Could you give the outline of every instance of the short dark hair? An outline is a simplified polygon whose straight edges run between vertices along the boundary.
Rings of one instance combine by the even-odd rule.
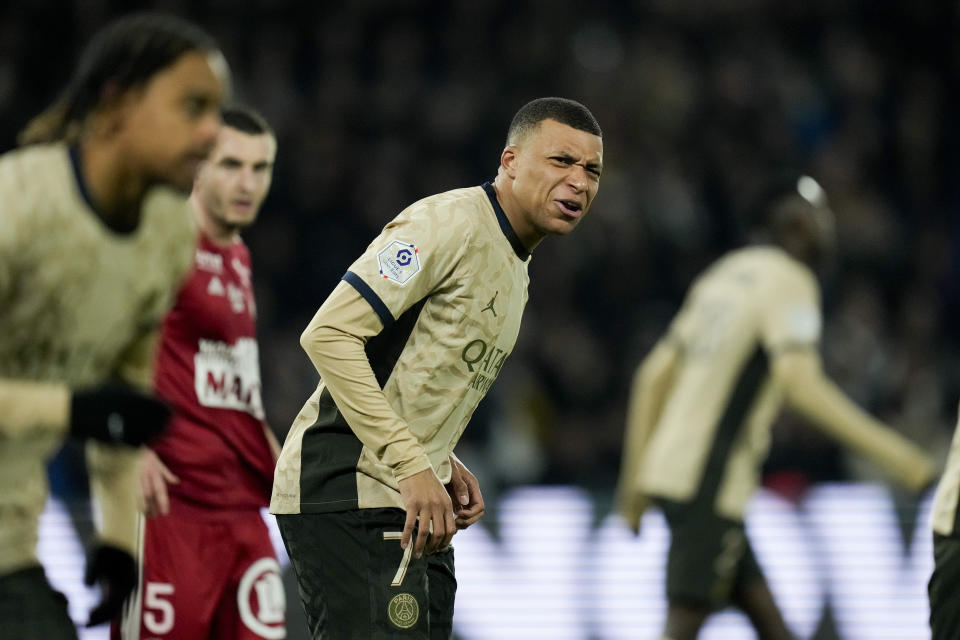
[[[596,119],[586,106],[574,100],[558,97],[546,97],[532,100],[519,109],[512,120],[508,131],[506,145],[515,144],[518,140],[537,127],[543,120],[552,119],[571,127],[597,136],[602,137],[602,131]]]
[[[170,66],[183,55],[195,51],[215,52],[219,50],[215,40],[201,28],[190,22],[173,16],[153,13],[135,13],[115,20],[95,34],[82,53],[73,77],[57,101],[49,108],[31,120],[19,137],[20,144],[52,142],[63,140],[74,141],[87,117],[101,105],[106,89],[111,87],[120,92],[145,85],[154,75]]]
[[[799,186],[800,181],[804,176],[803,172],[792,169],[783,169],[772,172],[763,179],[761,183],[754,188],[752,193],[748,196],[742,217],[743,225],[746,231],[762,230],[769,229],[772,220],[772,216],[779,204],[787,198],[800,197]]]
[[[264,134],[275,135],[273,130],[263,116],[256,111],[248,107],[233,105],[235,106],[226,107],[221,110],[221,117],[223,125],[250,135],[257,135]]]

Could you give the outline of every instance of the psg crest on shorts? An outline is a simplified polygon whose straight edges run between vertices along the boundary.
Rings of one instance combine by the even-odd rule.
[[[398,240],[394,240],[377,254],[380,275],[384,278],[403,285],[418,273],[420,269],[419,253],[415,245]]]
[[[419,617],[419,606],[415,597],[408,593],[400,593],[392,598],[388,606],[388,615],[391,622],[399,628],[406,629],[415,625]]]

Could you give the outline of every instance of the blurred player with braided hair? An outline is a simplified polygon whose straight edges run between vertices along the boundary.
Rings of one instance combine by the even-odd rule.
[[[186,199],[199,163],[206,157],[220,128],[219,105],[227,86],[227,66],[210,36],[188,22],[162,15],[136,14],[110,23],[91,40],[80,58],[76,72],[58,101],[29,124],[21,136],[22,148],[0,156],[0,447],[0,638],[56,640],[77,637],[63,596],[52,589],[36,556],[38,519],[48,495],[44,465],[68,434],[86,439],[91,488],[99,510],[100,531],[87,566],[87,584],[101,583],[104,599],[89,617],[91,626],[115,617],[136,582],[134,551],[137,503],[138,446],[157,434],[167,422],[168,410],[150,395],[157,329],[191,263],[195,230]]]

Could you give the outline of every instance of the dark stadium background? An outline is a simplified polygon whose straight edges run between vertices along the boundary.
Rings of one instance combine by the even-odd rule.
[[[238,99],[261,110],[278,132],[279,150],[274,187],[256,226],[245,235],[254,257],[266,410],[281,437],[317,381],[297,338],[321,301],[379,228],[408,203],[435,192],[492,179],[510,116],[526,100],[549,94],[576,98],[591,107],[604,130],[605,170],[596,207],[572,238],[545,240],[531,263],[530,301],[518,345],[466,433],[459,450],[480,478],[495,526],[497,494],[520,485],[576,485],[590,492],[599,517],[607,512],[619,462],[626,393],[633,369],[672,315],[693,275],[737,240],[738,217],[758,179],[775,169],[794,167],[808,171],[823,183],[838,215],[841,258],[824,284],[826,319],[823,345],[828,372],[862,404],[944,459],[952,430],[958,393],[958,290],[960,283],[958,208],[958,5],[955,1],[807,0],[458,1],[372,0],[325,2],[193,0],[157,2],[9,0],[0,7],[0,150],[13,148],[18,128],[52,100],[71,72],[76,53],[92,32],[116,14],[139,8],[169,11],[194,19],[217,37],[231,65]],[[768,486],[793,499],[811,482],[875,480],[875,470],[843,453],[803,424],[787,416],[778,423],[767,473]],[[63,495],[79,489],[67,455],[55,465],[54,488]],[[915,498],[894,493],[905,527],[911,529]],[[833,638],[828,619],[817,638]]]

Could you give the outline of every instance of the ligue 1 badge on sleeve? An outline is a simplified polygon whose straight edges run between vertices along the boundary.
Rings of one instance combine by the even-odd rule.
[[[377,254],[380,275],[385,279],[404,285],[419,272],[421,267],[419,253],[415,245],[398,240],[394,240]]]

